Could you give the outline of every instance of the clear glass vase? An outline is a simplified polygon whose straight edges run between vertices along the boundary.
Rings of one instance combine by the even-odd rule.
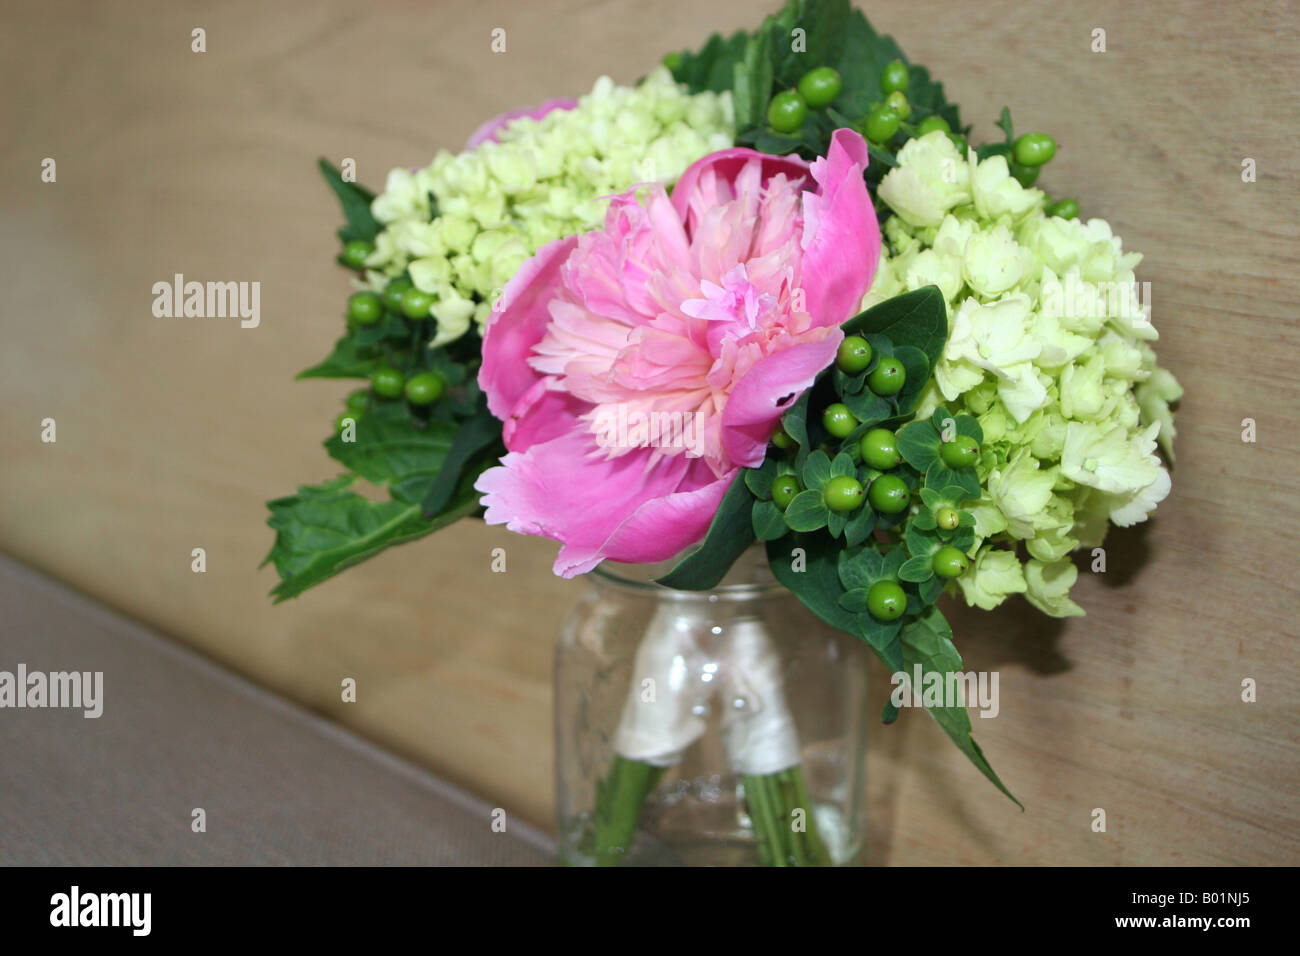
[[[862,843],[863,774],[866,740],[866,646],[822,623],[773,579],[761,548],[744,554],[721,584],[711,591],[677,591],[650,583],[663,569],[604,565],[586,578],[587,588],[566,619],[556,658],[557,805],[562,859],[569,865],[840,865],[856,862]]]

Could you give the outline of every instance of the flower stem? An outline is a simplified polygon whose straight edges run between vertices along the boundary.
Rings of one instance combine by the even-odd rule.
[[[830,866],[833,862],[817,831],[810,800],[800,766],[795,766],[776,773],[761,775],[743,775],[742,780],[755,836],[760,865],[768,866]]]
[[[665,769],[616,754],[605,777],[598,782],[592,828],[589,841],[589,854],[597,866],[613,866],[623,861],[630,850],[635,835],[641,808],[646,798],[654,789]]]

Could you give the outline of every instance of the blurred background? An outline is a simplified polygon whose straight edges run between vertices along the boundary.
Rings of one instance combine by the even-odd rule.
[[[271,606],[274,569],[258,567],[272,541],[263,502],[336,473],[321,445],[351,383],[292,380],[327,353],[340,331],[349,278],[333,261],[340,214],[314,163],[355,158],[359,182],[380,190],[389,167],[425,164],[439,147],[457,148],[484,119],[510,108],[586,91],[601,73],[632,83],[669,50],[699,46],[711,31],[754,27],[772,2],[578,0],[325,3],[7,3],[0,35],[0,258],[6,282],[0,300],[0,551],[543,828],[552,826],[551,657],[562,615],[584,584],[551,576],[555,545],[468,521],[368,562],[285,605]],[[1074,595],[1089,616],[1055,623],[1015,600],[994,613],[948,609],[968,668],[1001,671],[1001,719],[975,722],[982,748],[1029,810],[1023,815],[975,772],[929,720],[912,713],[874,734],[868,762],[869,864],[1208,864],[1300,862],[1300,656],[1296,651],[1298,274],[1295,47],[1300,11],[1285,4],[964,3],[916,1],[865,7],[874,24],[941,79],[981,141],[1006,103],[1020,128],[1050,131],[1062,147],[1041,184],[1078,201],[1146,256],[1137,276],[1150,284],[1161,359],[1183,383],[1173,492],[1153,522],[1109,539],[1107,574],[1083,574]],[[237,319],[154,318],[152,285],[185,279],[261,282],[261,325],[242,330]],[[11,623],[27,601],[20,582],[4,590]],[[507,549],[508,574],[490,573],[491,550]],[[1242,679],[1258,681],[1258,702],[1241,702]],[[1091,812],[1105,807],[1109,831],[1092,833]],[[508,31],[504,55],[488,48],[495,27]],[[340,701],[343,678],[357,680],[356,703]],[[44,418],[57,420],[57,442],[40,441]],[[191,52],[193,29],[206,30],[206,53]],[[1255,159],[1257,182],[1242,182],[1242,159]],[[1095,29],[1106,30],[1107,52],[1090,51]],[[57,181],[41,181],[44,158],[56,160]],[[1244,418],[1256,421],[1258,441],[1242,442]],[[192,549],[202,547],[207,572],[192,572]],[[0,643],[0,670],[21,658]],[[158,712],[152,733],[168,735],[169,716]],[[888,677],[876,671],[875,698],[887,696]]]

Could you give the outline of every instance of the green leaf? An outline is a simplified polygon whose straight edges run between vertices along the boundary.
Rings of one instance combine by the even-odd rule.
[[[795,87],[804,73],[818,65],[839,63],[843,55],[845,40],[845,30],[851,11],[849,0],[797,0],[786,5],[782,12],[776,15],[771,37],[775,79],[778,86],[785,88]],[[794,51],[792,31],[797,28],[804,31],[805,49],[801,52]]]
[[[942,442],[939,432],[929,421],[914,421],[902,427],[896,434],[899,453],[910,466],[924,473],[930,464],[938,459]]]
[[[915,409],[931,375],[931,366],[924,352],[912,346],[899,346],[895,351],[894,357],[903,364],[905,371],[905,380],[903,388],[895,397],[897,408],[896,416],[910,418]]]
[[[775,459],[770,457],[765,459],[761,466],[756,469],[746,468],[743,472],[746,484],[756,499],[763,500],[770,500],[772,486],[777,474],[777,465]]]
[[[851,456],[844,452],[840,452],[831,462],[830,466],[831,470],[831,477],[856,477],[856,467]]]
[[[426,517],[432,518],[441,512],[451,500],[463,474],[477,464],[476,476],[505,454],[506,449],[502,441],[502,425],[488,410],[485,397],[480,394],[480,403],[472,416],[458,424],[450,447],[435,478],[425,493],[422,502],[422,511]]]
[[[844,531],[846,544],[852,548],[864,542],[874,529],[876,522],[876,513],[865,503],[861,508],[856,511],[845,527]]]
[[[918,584],[930,579],[934,574],[931,564],[931,559],[929,555],[916,555],[905,561],[899,570],[899,580]]]
[[[1010,111],[1008,107],[1004,106],[996,125],[1003,130],[1006,136],[1006,140],[1008,144],[1014,142],[1015,137],[1013,124]]]
[[[742,473],[738,473],[720,503],[703,541],[698,549],[685,557],[667,574],[655,580],[662,586],[683,590],[708,590],[719,583],[735,561],[756,540],[752,519],[752,508],[755,500],[746,484]]]
[[[955,486],[960,488],[967,498],[973,499],[980,497],[980,485],[978,476],[973,466],[954,470],[947,466],[937,455],[925,470],[925,482],[928,487],[944,487]]]
[[[856,633],[856,616],[840,607],[838,601],[843,592],[836,570],[836,561],[839,550],[837,543],[826,534],[793,534],[767,544],[768,561],[772,571],[779,582],[795,594],[806,607],[829,625],[847,633]]]
[[[784,512],[784,521],[791,530],[798,532],[811,532],[825,527],[831,514],[824,502],[821,492],[815,489],[809,489],[797,494]]]
[[[359,348],[355,336],[349,333],[338,340],[332,353],[320,363],[299,373],[295,379],[326,378],[336,379],[347,378],[368,378],[376,370],[386,364],[383,358],[367,349]]]
[[[787,534],[789,530],[785,522],[783,512],[770,500],[759,500],[754,503],[752,514],[752,521],[755,537],[761,541],[775,540]]]
[[[923,676],[932,673],[942,674],[946,682],[946,674],[961,672],[962,660],[952,641],[951,629],[939,610],[932,606],[904,628],[901,637],[904,671],[910,676],[918,664]],[[965,706],[948,706],[926,707],[932,717],[979,770],[1000,790],[1023,810],[1024,808],[998,777],[971,735],[971,722]]]
[[[927,286],[920,289],[905,293],[877,304],[844,323],[843,328],[846,335],[875,332],[886,335],[895,347],[909,346],[920,350],[927,358],[931,367],[938,361],[947,339],[948,329],[946,305],[941,291],[935,286]]]
[[[856,394],[842,395],[842,401],[861,423],[855,431],[863,433],[894,415],[890,401],[869,391],[863,391]]]
[[[800,480],[805,489],[819,492],[833,475],[830,458],[825,451],[818,449],[810,454],[802,466]]]
[[[765,122],[767,109],[771,96],[773,77],[771,58],[771,30],[769,21],[748,41],[744,59],[734,65],[732,89],[735,127],[738,131],[760,126]]]
[[[743,61],[750,37],[745,31],[738,31],[725,39],[720,33],[713,34],[698,52],[681,51],[670,69],[676,82],[686,84],[691,93],[728,91],[732,88],[734,65]]]
[[[375,503],[349,489],[354,477],[347,475],[319,485],[301,486],[296,494],[267,502],[271,513],[267,524],[276,531],[276,539],[265,561],[274,562],[282,580],[271,592],[277,603],[299,595],[309,588],[391,546],[419,538],[476,510],[479,498],[472,488],[462,489],[454,505],[432,522],[423,518],[418,504],[393,500]]]
[[[430,421],[424,429],[415,427],[405,403],[379,402],[356,420],[355,441],[345,441],[341,432],[333,435],[323,443],[330,455],[353,472],[374,483],[387,485],[394,498],[406,503],[419,503],[441,469],[457,430],[449,423]]]
[[[356,183],[344,181],[339,171],[323,158],[319,158],[318,164],[322,174],[340,202],[347,224],[338,231],[339,238],[344,242],[356,239],[372,241],[381,230],[381,226],[371,213],[371,204],[375,195]]]

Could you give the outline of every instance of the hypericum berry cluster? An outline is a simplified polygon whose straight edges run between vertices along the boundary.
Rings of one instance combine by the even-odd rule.
[[[366,283],[372,291],[383,292],[390,279],[404,275],[429,299],[429,311],[436,323],[431,345],[450,343],[487,319],[496,296],[517,270],[540,247],[553,240],[594,228],[604,219],[607,197],[642,182],[673,183],[695,159],[733,144],[733,117],[729,93],[688,94],[660,67],[634,87],[618,86],[603,76],[573,110],[555,109],[540,119],[518,118],[497,132],[497,140],[456,154],[442,150],[427,168],[392,170],[385,189],[372,203],[373,216],[385,226],[370,249],[361,244],[346,249],[344,259],[366,269]]]
[[[1173,416],[1169,405],[1182,394],[1171,374],[1157,366],[1148,304],[1139,295],[1133,271],[1142,257],[1125,251],[1104,220],[1077,221],[1077,204],[1065,199],[1049,208],[1043,191],[1023,186],[1010,164],[1045,161],[1056,149],[1050,141],[1032,135],[1013,139],[1006,116],[1007,143],[983,160],[972,150],[963,155],[946,135],[934,133],[906,142],[880,186],[879,197],[894,214],[886,222],[881,266],[863,306],[932,284],[942,290],[952,328],[917,410],[922,417],[941,407],[976,417],[984,435],[977,467],[982,491],[968,507],[975,519],[971,569],[957,580],[968,602],[987,610],[1017,592],[1049,615],[1064,616],[1084,613],[1068,596],[1078,572],[1068,556],[1075,548],[1099,546],[1109,524],[1130,525],[1144,520],[1169,491],[1169,474],[1154,452],[1157,438],[1172,461]]]
[[[789,134],[801,129],[808,114],[808,109],[824,109],[834,101],[842,89],[842,81],[839,72],[827,65],[808,70],[799,81],[796,88],[777,93],[770,102],[767,113],[769,125],[778,133]]]

